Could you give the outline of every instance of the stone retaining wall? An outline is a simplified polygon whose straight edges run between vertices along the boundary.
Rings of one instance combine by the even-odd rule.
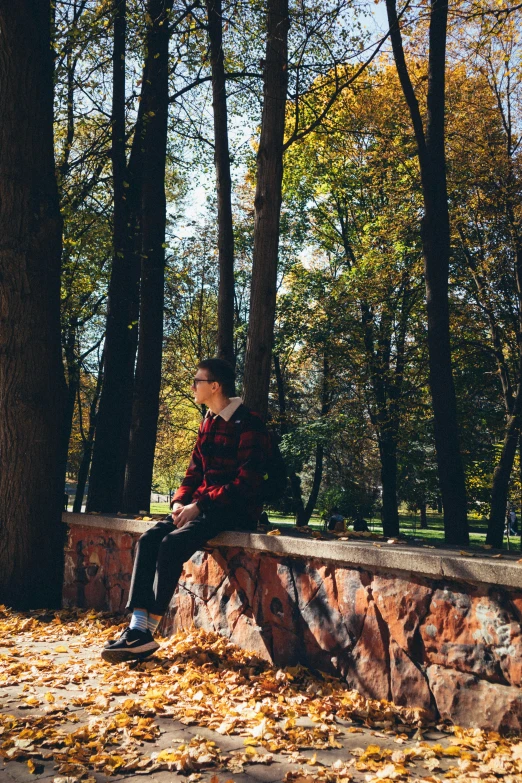
[[[224,533],[187,563],[178,589],[162,626],[165,634],[195,626],[215,631],[278,665],[303,664],[340,677],[366,696],[424,709],[430,714],[462,725],[522,732],[522,567],[515,559],[465,558],[448,550],[421,550],[406,546],[376,547],[367,542],[320,541],[242,533]],[[64,604],[123,612],[129,587],[135,541],[147,526],[146,522],[68,514],[63,517],[70,524],[64,592]]]

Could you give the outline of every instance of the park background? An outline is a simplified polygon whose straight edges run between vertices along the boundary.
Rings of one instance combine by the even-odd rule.
[[[150,512],[151,493],[166,494],[180,484],[202,416],[192,399],[191,383],[198,360],[218,354],[236,364],[239,394],[265,417],[277,437],[289,471],[288,489],[271,516],[303,526],[336,508],[350,520],[362,516],[387,536],[421,535],[461,547],[473,542],[502,547],[507,506],[521,510],[522,310],[522,179],[520,141],[522,74],[518,5],[483,2],[370,4],[349,0],[243,2],[152,0],[57,0],[38,21],[10,10],[2,18],[5,40],[33,40],[33,58],[3,60],[2,159],[5,252],[1,250],[6,329],[0,345],[1,453],[10,456],[0,477],[0,516],[7,535],[0,551],[3,584],[40,584],[42,552],[58,564],[63,543],[58,532],[65,480],[77,489],[72,507],[90,512],[138,516]],[[22,202],[43,216],[38,224],[10,219]],[[9,190],[15,178],[21,201]]]

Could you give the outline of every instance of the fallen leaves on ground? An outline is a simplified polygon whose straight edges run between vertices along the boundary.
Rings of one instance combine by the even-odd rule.
[[[156,657],[136,665],[107,666],[98,656],[99,648],[122,627],[118,618],[92,611],[16,613],[0,608],[0,697],[4,688],[16,689],[10,705],[17,714],[0,713],[0,755],[6,763],[14,760],[25,763],[30,774],[39,773],[42,762],[52,761],[56,772],[55,783],[91,783],[95,771],[109,775],[148,774],[163,769],[185,775],[188,781],[200,781],[209,769],[239,775],[248,765],[273,763],[275,753],[296,767],[285,776],[286,783],[347,783],[364,774],[365,783],[384,783],[407,780],[413,783],[438,783],[442,780],[516,783],[522,781],[522,742],[476,729],[446,728],[440,742],[425,741],[424,734],[431,729],[422,710],[399,707],[389,702],[366,699],[329,674],[313,674],[301,665],[277,669],[255,655],[238,648],[221,636],[199,630],[166,639]],[[166,731],[157,724],[160,718],[215,732],[217,736],[240,735],[245,749],[230,752],[219,748],[219,743],[198,734],[186,740],[173,739],[170,747],[157,750],[150,746]],[[345,750],[341,759],[342,738],[365,729],[396,744],[396,750],[374,744]],[[317,757],[317,751],[328,751],[324,764]],[[35,643],[41,646],[28,657],[27,649]],[[94,651],[94,659],[81,653],[85,650]]]

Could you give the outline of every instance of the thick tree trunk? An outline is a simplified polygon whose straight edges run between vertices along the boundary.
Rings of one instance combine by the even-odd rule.
[[[234,342],[234,240],[231,195],[231,180],[228,129],[226,83],[222,42],[222,0],[206,0],[212,79],[215,161],[217,188],[218,234],[219,276],[218,307],[218,356],[235,365]]]
[[[427,516],[427,506],[426,502],[422,502],[420,505],[420,528],[423,529],[428,529]]]
[[[381,467],[382,497],[383,525],[383,534],[387,536],[399,536],[399,522],[397,498],[397,441],[396,436],[392,435],[388,436],[383,432],[379,438],[379,447]]]
[[[469,543],[465,481],[458,436],[456,396],[453,379],[451,357],[448,290],[450,235],[446,178],[445,145],[445,62],[448,8],[446,0],[431,0],[426,136],[424,132],[419,107],[407,69],[397,17],[395,0],[386,0],[394,56],[398,73],[411,116],[417,142],[425,211],[422,227],[423,252],[425,267],[428,325],[429,373],[434,415],[434,430],[439,478],[444,510],[445,539],[447,543],[464,545]]]
[[[255,200],[254,244],[249,323],[244,376],[244,396],[246,404],[258,412],[264,419],[267,415],[275,314],[283,166],[283,147],[288,76],[287,66],[289,17],[287,0],[267,0],[268,15],[266,51],[264,70],[264,100],[259,148],[257,158],[257,178]]]
[[[165,181],[168,111],[169,13],[172,7],[172,0],[148,0],[147,13],[152,21],[147,32],[146,48],[147,54],[143,78],[142,105],[147,120],[144,125],[142,142],[143,160],[141,214],[142,222],[142,271],[141,278],[139,340],[134,393],[134,399],[123,507],[128,514],[149,510],[156,440],[162,365],[166,208]]]
[[[53,148],[53,66],[50,37],[51,2],[0,0],[0,390],[0,602],[18,608],[60,607],[62,589],[64,529],[62,522],[64,467],[61,443],[65,383],[61,358],[60,303],[61,224]]]
[[[141,105],[129,165],[126,164],[125,121],[125,68],[126,0],[113,0],[114,28],[113,69],[112,144],[114,202],[113,233],[113,259],[108,297],[108,307],[104,353],[104,373],[93,453],[87,507],[88,511],[115,512],[121,509],[132,409],[133,381],[136,352],[140,267],[135,245],[136,202],[140,184],[133,165],[141,155],[139,132],[143,114]]]

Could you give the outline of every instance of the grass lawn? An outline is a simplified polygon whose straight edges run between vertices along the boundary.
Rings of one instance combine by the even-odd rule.
[[[428,529],[420,529],[420,519],[419,515],[400,514],[400,523],[401,535],[418,542],[434,545],[441,545],[444,541],[443,516],[433,511],[427,511]],[[485,544],[487,528],[487,519],[470,518],[470,538],[471,546],[480,546]],[[295,520],[293,516],[285,516],[279,512],[269,511],[268,515],[272,524],[283,527],[295,525]],[[372,518],[367,520],[371,531],[382,535],[382,526],[380,518]],[[151,513],[158,514],[162,513],[167,514],[169,509],[167,504],[157,504],[151,503]],[[310,527],[319,530],[323,530],[323,523],[319,516],[313,516],[310,521]],[[520,550],[520,537],[510,540],[510,550]],[[507,549],[506,540],[503,547]]]
[[[166,515],[169,511],[169,507],[168,503],[151,503],[150,508],[150,513],[155,514],[164,514]]]

